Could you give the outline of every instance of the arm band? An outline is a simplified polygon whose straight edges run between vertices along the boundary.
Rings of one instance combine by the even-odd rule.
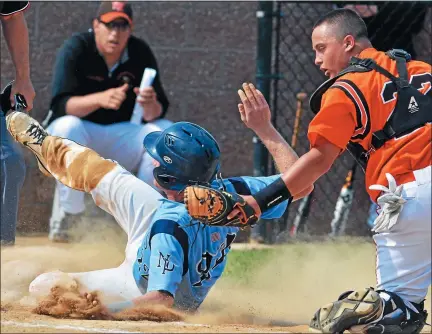
[[[125,309],[131,308],[135,305],[134,304],[131,299],[127,301],[124,301],[112,303],[108,305],[107,306],[108,311],[112,313],[116,313],[124,310]]]
[[[288,205],[292,202],[293,197],[280,176],[279,178],[268,186],[253,195],[254,198],[259,206],[262,213],[288,199]]]

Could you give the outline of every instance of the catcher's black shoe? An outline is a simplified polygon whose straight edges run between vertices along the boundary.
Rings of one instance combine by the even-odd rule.
[[[7,114],[6,120],[7,128],[13,138],[25,146],[34,153],[38,161],[38,165],[41,172],[48,176],[52,176],[46,167],[45,159],[42,154],[42,144],[45,138],[48,134],[40,124],[26,113],[22,112],[14,112]]]
[[[317,333],[343,333],[346,329],[353,333],[376,334],[386,334],[401,333],[414,334],[419,333],[424,326],[427,317],[427,313],[424,309],[424,303],[418,304],[410,303],[412,307],[407,307],[401,298],[397,295],[393,293],[385,291],[375,291],[372,289],[365,289],[357,291],[350,291],[342,294],[336,302],[327,305],[318,310],[314,316],[310,324],[309,331]]]

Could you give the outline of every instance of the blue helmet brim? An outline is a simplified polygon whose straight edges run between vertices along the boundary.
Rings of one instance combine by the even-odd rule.
[[[161,131],[155,131],[157,132],[152,132],[147,135],[144,139],[143,144],[146,150],[149,154],[151,157],[160,162],[161,159],[156,150],[156,145],[162,133]]]

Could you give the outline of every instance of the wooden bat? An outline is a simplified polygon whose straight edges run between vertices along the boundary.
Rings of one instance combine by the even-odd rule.
[[[294,123],[293,134],[291,140],[291,146],[294,150],[295,148],[297,143],[297,139],[299,130],[300,122],[304,107],[304,103],[307,98],[307,94],[304,92],[299,92],[296,96],[297,101],[296,114]],[[287,220],[289,212],[289,209],[287,209],[284,215],[283,224],[281,228],[282,231],[286,230]]]
[[[331,230],[330,236],[339,236],[344,235],[348,216],[352,206],[354,193],[353,184],[355,173],[357,166],[357,162],[354,162],[353,167],[349,170],[344,183],[342,187],[338,198],[336,203],[332,222],[331,223]]]
[[[311,206],[312,193],[307,196],[303,198],[298,208],[297,213],[295,217],[289,233],[291,237],[295,236],[300,228],[305,222],[309,214],[310,204]],[[297,115],[301,115],[303,108],[303,102],[307,96],[305,93],[297,93],[297,105],[296,119],[294,129],[291,146],[292,146],[294,150],[297,139],[297,133],[299,124],[297,124],[297,120],[301,119]]]
[[[307,93],[301,92],[296,95],[297,101],[297,105],[296,114],[293,132],[291,143],[291,148],[295,149],[297,141],[299,127],[300,125],[300,121],[303,110],[304,101],[305,101],[307,97]]]

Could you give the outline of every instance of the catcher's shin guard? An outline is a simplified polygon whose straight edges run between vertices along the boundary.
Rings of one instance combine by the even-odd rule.
[[[86,192],[92,191],[103,177],[118,165],[113,161],[104,159],[92,150],[67,139],[53,136],[49,136],[40,124],[25,113],[13,112],[7,116],[7,127],[13,138],[25,146],[34,153],[38,160],[39,167],[42,172],[47,175],[51,175],[65,185],[73,189]]]
[[[341,295],[337,301],[322,307],[315,314],[310,324],[309,331],[317,333],[343,333],[346,329],[354,333],[377,334],[381,333],[385,334],[400,333],[414,334],[419,333],[425,324],[427,313],[424,309],[424,303],[418,304],[411,303],[412,308],[408,308],[399,296],[393,293],[385,291],[377,291],[370,288],[357,291],[349,291]]]
[[[7,129],[15,140],[25,146],[34,153],[37,159],[39,168],[46,176],[51,176],[51,175],[46,166],[45,160],[42,154],[42,143],[48,135],[42,126],[35,120],[25,113],[21,112],[15,112],[15,111],[8,114],[6,118]]]

